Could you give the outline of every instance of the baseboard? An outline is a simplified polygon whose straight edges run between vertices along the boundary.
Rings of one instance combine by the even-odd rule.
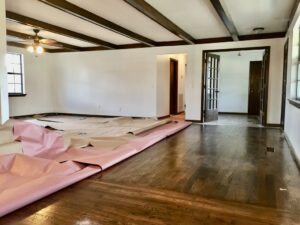
[[[281,124],[268,124],[270,123],[266,124],[266,127],[279,128],[281,128]]]
[[[50,112],[48,113],[40,113],[24,115],[18,116],[13,116],[9,118],[21,119],[20,118],[28,117],[32,117],[36,115],[46,115],[50,116],[61,115],[67,115],[76,116],[93,117],[108,117],[106,118],[114,117],[118,117],[120,116],[115,116],[111,115],[113,116],[104,115],[88,114],[69,113]]]
[[[228,114],[241,115],[248,115],[248,113],[238,112],[217,112],[220,114]]]
[[[176,115],[184,113],[186,111],[180,111],[179,113],[178,111]]]
[[[201,123],[201,120],[186,120],[184,121],[195,123]]]
[[[158,120],[165,119],[170,117],[170,115],[166,115],[166,116],[157,117]]]
[[[293,158],[299,170],[300,170],[300,160],[297,156],[296,151],[291,142],[289,138],[285,132],[284,131],[284,136],[286,141],[287,141],[289,147]]]

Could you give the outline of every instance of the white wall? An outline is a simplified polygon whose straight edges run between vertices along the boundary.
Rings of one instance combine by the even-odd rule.
[[[156,115],[156,58],[151,54],[145,54],[145,50],[139,49],[131,51],[114,51],[92,52],[73,53],[51,54],[55,60],[55,76],[54,93],[56,97],[56,101],[55,108],[57,112],[62,112],[66,113],[70,112],[77,113],[89,114],[151,117]]]
[[[299,133],[300,123],[300,109],[288,103],[288,98],[292,99],[296,97],[296,82],[298,70],[299,45],[299,32],[300,20],[299,18],[292,31],[289,35],[289,47],[288,54],[287,87],[287,92],[285,122],[285,133],[293,147],[293,148],[298,159],[300,160],[300,137]]]
[[[249,84],[250,61],[261,61],[263,56],[263,50],[252,50],[250,51],[219,52],[215,54],[220,56],[219,84],[219,106],[218,108],[219,112],[248,113],[248,106]],[[239,52],[241,55],[237,56]]]
[[[40,113],[53,112],[54,108],[54,97],[52,85],[52,81],[54,77],[52,61],[50,54],[46,53],[37,57],[33,54],[29,53],[24,49],[12,47],[8,47],[7,52],[10,52],[23,54],[24,71],[25,83],[25,90],[26,96],[16,97],[9,97],[10,116],[15,116],[36,114]]]
[[[186,73],[185,69],[186,61],[186,54],[167,54],[165,55],[158,55],[157,58],[157,92],[156,103],[157,109],[156,113],[157,117],[162,117],[170,114],[170,59],[172,58],[178,60],[178,107],[177,112],[184,112],[185,96],[184,97],[185,89],[185,79]],[[184,102],[180,105],[181,100]]]
[[[54,61],[55,70],[53,75],[55,80],[53,93],[56,95],[55,111],[61,112],[84,113],[106,115],[143,116],[157,116],[156,113],[157,55],[187,53],[187,71],[185,83],[186,115],[186,119],[193,120],[201,120],[202,54],[203,50],[265,46],[271,46],[270,65],[269,94],[268,103],[268,118],[266,122],[276,124],[280,123],[280,115],[283,56],[283,50],[284,39],[266,39],[262,40],[231,42],[211,44],[166,47],[160,47],[136,49],[100,51],[94,52],[64,53],[51,54]]]
[[[6,66],[5,65],[6,45],[6,19],[5,6],[5,2],[4,0],[0,0],[0,124],[5,122],[9,117],[9,112],[7,86]]]

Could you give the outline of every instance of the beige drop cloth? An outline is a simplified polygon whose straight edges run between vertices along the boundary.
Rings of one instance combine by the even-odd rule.
[[[159,121],[151,118],[141,118],[135,119],[128,117],[119,117],[111,118],[101,117],[67,116],[45,116],[27,120],[29,122],[56,130],[63,135],[66,145],[72,147],[83,147],[92,146],[98,149],[107,149],[112,150],[122,145],[127,143],[131,140],[135,139],[138,134],[170,122],[172,120],[163,120]]]
[[[10,154],[15,153],[22,153],[22,147],[20,142],[14,141],[13,130],[13,125],[11,121],[9,119],[4,125],[0,126],[0,155]]]

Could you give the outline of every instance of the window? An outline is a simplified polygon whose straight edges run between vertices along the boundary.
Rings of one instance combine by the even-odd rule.
[[[23,78],[22,57],[22,55],[20,54],[8,53],[6,57],[7,57],[6,60],[7,65],[6,66],[7,70],[8,90],[9,95],[23,95],[24,93]]]

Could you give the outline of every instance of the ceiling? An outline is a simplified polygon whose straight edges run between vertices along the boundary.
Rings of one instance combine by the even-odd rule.
[[[213,39],[226,37],[230,38],[232,35],[231,31],[224,25],[224,18],[220,17],[216,9],[211,2],[211,0],[146,0],[144,1],[159,12],[167,21],[158,16],[158,21],[135,7],[126,0],[68,0],[68,2],[80,7],[144,38],[152,42],[147,46],[161,46],[168,42],[181,43],[189,39],[186,44],[199,43],[199,39]],[[129,35],[125,35],[100,26],[37,0],[6,0],[6,10],[12,12],[60,27],[111,44],[110,48],[119,48],[119,46],[137,46],[141,47],[141,43],[146,44],[138,38],[133,38]],[[254,35],[253,28],[258,27],[265,27],[264,33],[272,33],[285,32],[296,0],[220,0],[220,4],[230,22],[234,26],[240,36],[247,35]],[[88,41],[84,38],[80,38],[45,29],[41,29],[40,36],[82,48],[94,48],[101,45],[92,41]],[[33,27],[15,21],[7,20],[7,29],[21,33],[26,34],[34,35]],[[23,43],[25,41],[8,35],[8,41],[13,42]],[[177,26],[174,31],[173,26]]]

